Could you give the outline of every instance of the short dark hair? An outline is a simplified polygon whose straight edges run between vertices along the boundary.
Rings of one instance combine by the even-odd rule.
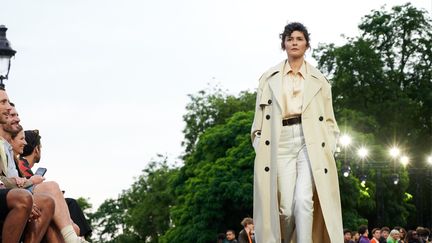
[[[352,236],[352,231],[348,229],[344,229],[343,234],[344,232],[344,236],[346,233],[350,233]]]
[[[390,231],[389,227],[385,226],[381,228],[381,231],[385,231],[390,232]]]
[[[359,234],[362,235],[368,230],[368,227],[365,225],[361,225],[358,230]]]
[[[250,224],[253,224],[253,219],[249,217],[244,218],[241,222],[241,224],[244,228],[245,227]]]
[[[292,23],[288,23],[284,28],[284,29],[283,33],[280,34],[281,42],[281,46],[282,50],[285,50],[285,43],[284,43],[287,36],[289,37],[294,31],[298,31],[302,32],[305,38],[307,43],[307,47],[310,47],[310,35],[306,27],[302,24],[298,22],[290,22]]]
[[[38,130],[26,130],[25,133],[25,139],[27,143],[27,145],[25,145],[22,155],[24,157],[29,155],[33,152],[36,147],[40,146],[41,142],[40,141],[41,137]]]
[[[373,234],[378,230],[382,231],[381,230],[380,228],[375,228],[372,230],[372,234]]]
[[[235,231],[231,229],[229,229],[225,232],[227,233],[230,232],[234,234],[232,235],[235,235]]]

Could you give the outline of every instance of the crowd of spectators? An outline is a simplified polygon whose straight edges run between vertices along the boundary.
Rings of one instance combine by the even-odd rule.
[[[431,243],[432,241],[431,233],[429,229],[424,227],[420,227],[420,226],[415,229],[411,229],[407,231],[404,227],[396,226],[391,229],[388,227],[374,228],[369,232],[367,225],[362,225],[355,231],[348,229],[344,229],[344,243]]]
[[[11,103],[3,84],[0,84],[0,209],[1,241],[6,243],[29,242],[57,242],[74,243],[87,242],[83,236],[90,234],[91,230],[86,221],[82,211],[74,199],[65,199],[64,194],[58,183],[51,181],[45,181],[44,175],[33,174],[32,169],[33,165],[41,160],[41,148],[40,137],[38,130],[31,130],[25,131],[20,124],[20,119],[15,105]]]

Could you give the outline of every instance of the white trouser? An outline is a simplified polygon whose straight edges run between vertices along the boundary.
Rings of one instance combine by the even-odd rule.
[[[283,242],[290,242],[295,227],[297,243],[312,243],[313,204],[313,197],[314,183],[310,165],[310,161],[307,153],[301,123],[296,125],[282,126],[280,141],[278,146],[277,165],[277,176],[279,204],[279,210],[283,234],[285,238]]]

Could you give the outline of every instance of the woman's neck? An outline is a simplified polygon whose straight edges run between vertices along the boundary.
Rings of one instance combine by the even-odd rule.
[[[298,58],[292,58],[288,57],[288,61],[290,66],[294,73],[297,73],[300,69],[304,62],[304,57]]]

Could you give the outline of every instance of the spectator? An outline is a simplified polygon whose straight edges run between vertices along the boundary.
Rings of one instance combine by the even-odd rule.
[[[39,163],[41,159],[41,151],[42,147],[41,142],[41,137],[38,130],[26,130],[25,133],[25,139],[27,144],[24,148],[22,153],[18,161],[19,170],[21,171],[21,174],[28,178],[33,175],[32,168],[35,163]],[[85,217],[82,210],[74,198],[65,198],[71,217],[77,228],[76,232],[81,236],[88,237],[91,235],[92,230]]]
[[[381,232],[380,228],[374,228],[372,231],[372,238],[370,242],[373,243],[377,243],[381,242],[379,240],[381,236]]]
[[[406,243],[405,240],[407,231],[406,233],[406,231],[403,227],[399,226],[397,226],[393,228],[396,229],[399,231],[400,235],[399,237],[400,237],[399,241],[397,242],[402,243]]]
[[[252,243],[254,242],[252,238],[252,233],[254,229],[254,226],[253,219],[248,217],[242,220],[241,224],[244,228],[239,232],[239,236],[238,241],[240,243]]]
[[[351,230],[347,229],[344,229],[344,243],[355,243],[352,239],[352,234]]]
[[[428,242],[428,240],[430,232],[427,228],[421,227],[417,227],[416,231],[418,235],[418,239],[419,237],[420,242],[424,243]]]
[[[387,243],[398,243],[400,236],[399,230],[395,229],[393,229],[392,231],[391,229],[389,236],[387,238]]]
[[[368,237],[368,229],[366,225],[361,225],[358,230],[358,232],[360,236],[359,241],[357,242],[362,243],[370,243],[370,241]]]
[[[417,232],[414,230],[410,230],[408,231],[406,236],[407,236],[405,240],[406,240],[406,243],[421,243],[421,241],[419,239]]]
[[[359,231],[353,231],[352,234],[352,238],[355,243],[357,243],[359,240],[360,236],[358,232]]]
[[[225,242],[225,234],[223,233],[219,233],[217,237],[217,243],[221,243]]]
[[[233,230],[227,230],[226,235],[226,237],[224,241],[222,242],[227,243],[238,243],[238,241],[236,239],[235,231]]]
[[[381,228],[381,232],[380,243],[386,243],[387,241],[388,235],[389,237],[390,229],[387,227],[385,226]]]

